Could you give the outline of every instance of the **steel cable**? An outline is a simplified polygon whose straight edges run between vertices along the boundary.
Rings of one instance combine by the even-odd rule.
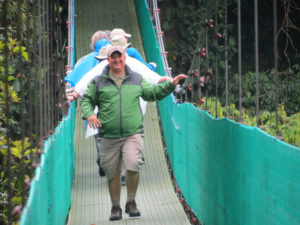
[[[255,22],[254,20],[255,26],[255,66],[256,84],[256,119],[257,127],[259,124],[259,54],[258,37],[258,1],[256,0],[254,0]]]
[[[278,114],[279,96],[279,83],[278,64],[278,53],[277,34],[277,4],[276,0],[273,0],[273,21],[274,19],[273,25],[273,29],[274,47],[274,64],[275,82],[275,112],[276,130],[276,135],[279,136],[278,121]]]

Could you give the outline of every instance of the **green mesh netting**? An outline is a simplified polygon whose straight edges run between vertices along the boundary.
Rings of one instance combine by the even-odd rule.
[[[180,105],[173,102],[173,98],[169,97],[158,103],[167,147],[174,174],[182,193],[202,224],[211,225],[223,225],[240,224],[247,225],[286,224],[293,225],[300,224],[300,149],[284,143],[256,128],[242,125],[226,119],[213,119],[208,113],[201,111],[190,104],[184,104]],[[158,63],[158,72],[163,74],[160,55],[148,10],[146,8],[143,1],[136,0],[136,4],[147,58]]]
[[[157,65],[156,72],[162,76],[166,75],[165,74],[163,64],[159,47],[156,37],[155,31],[153,27],[149,12],[145,5],[145,1],[141,0],[136,0],[135,2],[137,11],[140,29],[143,41],[144,49],[144,50],[146,54],[147,62],[155,62]]]
[[[75,121],[75,101],[72,105],[70,114],[68,117],[64,117],[62,121],[56,129],[53,135],[45,142],[43,150],[44,152],[41,157],[41,161],[40,166],[36,168],[35,176],[31,183],[29,196],[21,217],[20,225],[34,225],[32,224],[44,225],[65,224],[65,223],[71,202],[71,193],[75,169],[75,161],[73,141]]]

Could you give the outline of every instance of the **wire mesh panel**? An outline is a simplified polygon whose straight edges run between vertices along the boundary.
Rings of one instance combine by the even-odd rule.
[[[299,191],[300,157],[300,152],[299,148],[286,144],[254,127],[249,127],[231,121],[227,119],[214,119],[206,112],[201,111],[190,104],[174,105],[172,99],[168,98],[160,102],[160,113],[169,156],[178,185],[187,201],[196,214],[202,224],[298,224],[300,220],[300,215],[297,209],[300,195]]]
[[[237,18],[238,22],[239,56],[235,62],[239,76],[234,79],[235,83],[231,85],[233,73],[228,68],[230,41],[225,25],[224,38],[219,40],[225,51],[221,52],[214,51],[217,46],[216,41],[220,36],[216,35],[217,16],[211,20],[207,17],[200,25],[200,34],[188,72],[189,77],[183,86],[186,92],[178,93],[176,102],[172,96],[160,102],[159,107],[169,157],[178,186],[179,190],[195,212],[202,224],[299,224],[300,216],[297,209],[300,195],[298,177],[294,175],[299,173],[300,151],[297,147],[284,143],[280,139],[267,134],[257,127],[257,121],[261,122],[265,114],[261,110],[263,97],[262,93],[263,85],[268,81],[261,79],[262,75],[260,69],[260,46],[258,42],[262,29],[258,29],[261,12],[259,8],[259,1],[247,1],[247,8],[251,3],[253,16],[242,14],[245,10],[245,1],[238,1]],[[253,42],[251,50],[253,55],[252,75],[254,94],[253,112],[255,116],[251,124],[255,127],[246,126],[228,119],[217,119],[213,118],[232,114],[232,92],[236,91],[235,102],[240,104],[240,111],[234,111],[236,121],[247,120],[244,109],[245,94],[244,90],[245,86],[242,68],[244,68],[242,51],[243,47],[242,38],[242,28],[245,17],[250,18],[253,25]],[[226,111],[216,104],[216,98],[208,102],[208,111],[214,107],[214,111],[203,112],[207,104],[201,105],[211,96],[217,97],[219,90],[214,90],[219,86],[217,74],[223,73],[226,81]],[[200,80],[195,79],[195,74],[209,75],[209,80],[204,80],[205,87],[211,87],[207,97],[205,88],[199,91],[199,96],[205,100],[198,102],[195,96]],[[225,67],[220,69],[208,70],[220,62],[215,57],[215,53],[224,54],[225,59],[219,56],[221,60],[225,60]],[[219,1],[212,9],[225,7],[226,25],[228,9],[227,1]],[[277,34],[277,28],[274,24],[274,46],[276,46]],[[183,100],[195,104],[177,104]],[[275,69],[278,55],[274,53]],[[277,13],[271,8],[275,21]],[[273,1],[274,10],[279,2]],[[211,6],[213,1],[203,3]],[[274,88],[279,89],[277,85],[274,79]],[[275,118],[272,114],[272,119],[275,126]],[[270,93],[275,93],[275,89],[271,89]],[[292,143],[299,146],[297,141]],[[149,48],[149,55],[153,54]],[[195,73],[197,69],[199,73]],[[298,118],[296,114],[294,118]]]

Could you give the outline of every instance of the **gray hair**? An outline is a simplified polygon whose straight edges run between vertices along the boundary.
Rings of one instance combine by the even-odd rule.
[[[104,38],[108,41],[109,41],[109,39],[106,33],[107,32],[102,31],[99,31],[95,32],[91,38],[91,46],[90,44],[91,49],[94,49],[94,46],[97,41]]]

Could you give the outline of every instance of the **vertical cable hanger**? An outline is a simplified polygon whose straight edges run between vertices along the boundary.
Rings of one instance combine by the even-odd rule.
[[[43,129],[43,96],[43,81],[41,73],[42,73],[43,64],[42,60],[43,60],[42,52],[43,42],[42,44],[43,40],[42,41],[43,36],[39,33],[38,34],[38,50],[37,54],[38,58],[38,68],[37,72],[38,92],[39,101],[38,106],[39,117],[38,122],[39,129],[37,130],[39,131],[38,140],[41,140],[44,134]],[[38,26],[39,30],[43,33],[42,26],[42,0],[38,0],[38,12],[37,16],[38,20]]]
[[[21,18],[21,10],[23,1],[21,0],[17,0],[17,37],[19,48],[18,66],[18,70],[20,86],[20,105],[21,129],[21,150],[20,167],[21,190],[22,205],[24,206],[25,204],[25,184],[24,180],[25,180],[24,149],[25,127],[24,115],[25,111],[24,109],[25,107],[24,89],[25,83],[23,67],[23,58],[22,43],[23,45],[22,36],[22,30],[23,28]]]
[[[39,83],[38,72],[40,67],[39,50],[39,37],[37,32],[38,28],[39,18],[39,3],[38,5],[39,0],[34,0],[33,9],[33,24],[34,22],[33,35],[33,64],[34,70],[33,77],[33,81],[34,85],[36,88],[34,91],[33,97],[34,107],[34,112],[33,117],[34,115],[34,121],[33,132],[35,135],[35,145],[36,147],[38,143],[37,143],[40,137],[39,126],[39,121],[40,115],[39,117],[40,112],[39,101],[39,95],[38,97],[39,92],[38,87],[39,87]]]
[[[46,66],[46,93],[46,105],[45,103],[46,108],[45,115],[47,123],[46,130],[46,135],[49,135],[49,130],[50,130],[52,126],[51,122],[52,118],[51,111],[53,110],[51,107],[51,101],[52,97],[51,95],[52,91],[51,84],[50,85],[51,81],[52,72],[51,74],[52,69],[51,60],[50,54],[52,41],[50,37],[51,37],[51,32],[50,25],[51,25],[49,16],[50,16],[51,11],[49,9],[49,1],[51,0],[46,0],[45,3],[45,25],[44,23],[45,29],[46,41],[45,50],[45,54],[46,58],[45,62]]]
[[[273,21],[274,19],[273,25],[273,29],[274,47],[274,64],[275,82],[275,111],[276,129],[276,135],[279,136],[278,121],[278,114],[279,96],[279,82],[278,63],[278,53],[277,34],[277,4],[276,0],[273,0]]]
[[[198,77],[197,78],[198,94],[198,104],[201,105],[202,103],[200,102],[201,100],[202,95],[201,90],[201,57],[206,55],[206,53],[204,51],[200,50],[200,44],[197,45],[197,50],[199,53],[197,59],[197,73]],[[198,42],[199,44],[200,37],[199,35]]]
[[[42,6],[41,10],[42,14],[41,15],[42,21],[41,25],[42,33],[42,72],[43,70],[42,79],[42,110],[42,121],[43,135],[43,139],[44,141],[47,137],[48,125],[48,117],[47,113],[48,105],[48,91],[47,87],[48,83],[48,77],[49,77],[47,65],[47,47],[48,43],[47,24],[47,16],[48,12],[46,12],[46,1],[45,0],[41,0],[41,4]]]
[[[243,116],[242,113],[243,113],[242,110],[242,54],[241,49],[242,51],[241,34],[241,2],[242,1],[238,0],[238,73],[239,91],[239,110],[240,114],[239,121],[242,121]]]
[[[217,38],[218,34],[217,28],[218,24],[218,9],[217,0],[215,0],[215,34],[214,39],[215,57],[215,104],[216,114],[216,118],[218,118],[218,36]]]
[[[48,8],[49,14],[49,37],[50,35],[49,42],[49,65],[50,65],[49,69],[50,73],[49,86],[50,87],[49,94],[50,98],[49,101],[50,121],[49,129],[51,133],[54,129],[54,113],[55,109],[54,98],[54,94],[55,88],[54,88],[55,70],[55,63],[56,55],[54,47],[55,40],[54,23],[52,18],[55,18],[54,11],[53,0],[49,0],[49,4]]]
[[[5,76],[4,81],[5,88],[4,91],[5,97],[4,110],[6,131],[6,135],[7,155],[5,165],[6,165],[5,172],[5,177],[7,177],[7,182],[3,184],[4,186],[4,190],[7,190],[6,213],[6,214],[8,221],[8,225],[12,225],[12,216],[11,218],[12,206],[11,202],[12,194],[12,189],[11,184],[12,180],[11,169],[11,144],[10,140],[11,134],[10,115],[9,98],[8,79],[9,75],[8,62],[9,53],[8,44],[8,29],[7,18],[8,2],[9,1],[5,0],[4,1],[2,5],[2,22],[4,29],[3,35],[4,37],[4,72]]]
[[[256,0],[254,0],[255,19],[254,24],[255,22],[255,66],[256,84],[256,119],[257,127],[259,124],[259,53],[258,48],[259,50],[258,41],[258,1]]]
[[[228,42],[228,38],[227,36],[228,32],[228,28],[227,24],[228,24],[227,18],[228,14],[227,16],[228,11],[227,0],[224,0],[225,8],[224,17],[225,29],[224,36],[225,54],[225,95],[226,113],[226,117],[228,114],[228,95]]]
[[[26,29],[27,41],[24,43],[26,47],[28,55],[28,58],[31,59],[30,65],[27,71],[28,73],[27,78],[28,76],[27,84],[28,82],[28,112],[29,124],[29,128],[26,133],[27,136],[28,134],[29,140],[29,141],[33,147],[34,142],[33,135],[33,106],[34,108],[33,99],[33,92],[34,94],[33,87],[33,72],[34,74],[33,67],[33,57],[34,59],[33,49],[31,45],[30,39],[33,38],[32,30],[30,28],[30,22],[34,16],[32,12],[33,12],[33,4],[30,2],[28,2],[26,8],[26,14],[32,16],[27,16],[25,25]],[[33,153],[31,150],[29,156],[32,163],[34,162],[34,158]],[[34,169],[33,167],[30,168]],[[33,28],[34,30],[34,25]]]
[[[209,21],[206,21],[207,25],[206,23],[205,30],[205,43],[206,53],[205,68],[206,66],[205,73],[208,69],[208,61],[209,57],[208,52],[208,24],[207,26],[208,22]],[[207,103],[208,95],[207,78],[206,74],[205,74],[205,78],[204,82],[205,86],[205,100],[206,98],[205,105],[205,109],[207,112],[208,107]]]

